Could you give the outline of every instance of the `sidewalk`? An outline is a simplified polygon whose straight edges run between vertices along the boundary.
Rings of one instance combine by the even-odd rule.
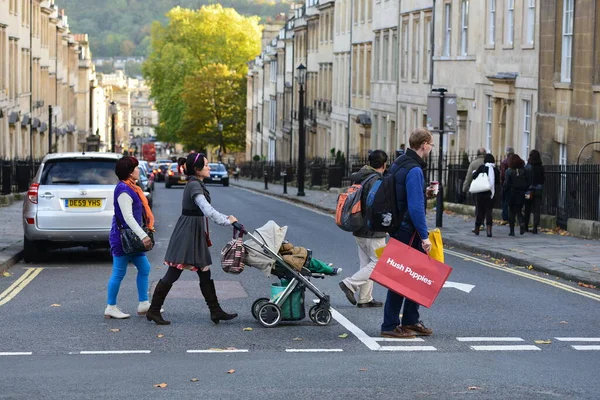
[[[21,260],[23,256],[23,236],[22,213],[22,200],[16,200],[11,205],[0,207],[0,275],[9,268]]]
[[[600,241],[559,235],[551,231],[544,231],[537,235],[527,233],[522,236],[511,237],[508,236],[509,226],[493,226],[493,238],[487,238],[484,230],[478,237],[471,232],[474,225],[474,217],[445,212],[443,219],[442,233],[445,245],[461,249],[478,254],[483,254],[520,266],[525,266],[563,278],[600,287]],[[306,197],[297,197],[297,188],[288,186],[288,194],[284,195],[282,185],[268,183],[269,190],[264,190],[264,182],[241,179],[237,181],[231,181],[230,185],[244,188],[282,198],[333,214],[335,211],[338,193],[333,191],[305,190]],[[427,216],[429,228],[435,227],[436,211],[429,211]]]

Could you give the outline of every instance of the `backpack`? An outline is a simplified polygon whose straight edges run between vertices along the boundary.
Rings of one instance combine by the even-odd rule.
[[[385,176],[378,179],[373,185],[367,196],[366,204],[366,223],[369,230],[376,232],[382,232],[393,233],[399,228],[405,214],[400,215],[397,204],[396,191],[395,187],[396,183],[395,173],[390,173]],[[398,163],[399,158],[394,163]]]
[[[221,252],[221,265],[224,272],[234,274],[240,274],[244,269],[245,264],[244,263],[247,253],[247,249],[244,247],[242,237],[243,236],[242,232],[234,228],[233,238],[223,248]],[[236,238],[236,233],[238,234]]]
[[[336,223],[342,230],[350,232],[355,232],[361,229],[365,226],[365,220],[361,200],[364,186],[372,179],[377,178],[377,174],[373,172],[373,174],[364,179],[361,183],[356,183],[349,187],[345,193],[339,194],[337,201],[335,220]]]
[[[527,191],[529,188],[529,181],[526,170],[524,169],[518,169],[514,170],[515,173],[513,179],[512,186],[514,191],[523,192]]]

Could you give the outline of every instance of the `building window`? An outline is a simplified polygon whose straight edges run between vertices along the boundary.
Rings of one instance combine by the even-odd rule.
[[[492,127],[493,113],[493,109],[492,96],[487,95],[486,120],[486,149],[491,152],[492,142]]]
[[[392,70],[392,75],[391,79],[393,82],[397,82],[398,78],[398,61],[399,63],[398,56],[398,37],[397,30],[393,30],[392,37],[392,61],[393,65]]]
[[[567,145],[563,143],[560,143],[559,146],[559,165],[567,166]]]
[[[564,0],[563,5],[563,16],[562,39],[561,69],[561,82],[571,82],[572,57],[573,39],[573,22],[574,0]]]
[[[270,62],[270,82],[272,83],[276,83],[277,81],[277,61],[275,60],[271,61]]]
[[[531,102],[528,100],[523,100],[523,111],[524,115],[523,126],[523,152],[524,158],[528,156],[530,150],[531,130]]]
[[[378,140],[379,136],[379,115],[374,113],[373,115],[372,122],[372,129],[371,127],[372,135],[372,139],[371,143],[372,149],[378,149],[380,148]]]
[[[535,14],[536,0],[527,0],[527,6],[525,11],[526,13],[525,18],[526,16],[526,24],[525,43],[529,45],[534,45],[535,27],[535,19],[536,15]]]
[[[461,5],[461,36],[460,45],[461,55],[466,56],[468,51],[468,28],[469,6],[469,0],[462,0]]]
[[[512,47],[514,40],[514,0],[507,0],[507,4],[505,24],[505,44]]]
[[[431,44],[432,36],[432,21],[431,17],[425,18],[425,36],[423,58],[423,78],[426,82],[430,80],[430,68],[431,64],[430,63],[431,58],[432,42]]]
[[[447,2],[444,6],[444,34],[443,51],[443,55],[447,57],[450,56],[451,40],[451,4]]]
[[[414,19],[413,22],[412,48],[412,58],[411,62],[412,64],[411,72],[411,76],[413,80],[418,80],[419,69],[420,53],[420,22],[418,19]]]
[[[380,75],[379,70],[380,63],[379,65],[380,50],[381,33],[377,32],[375,33],[374,46],[374,55],[375,53],[373,69],[373,80],[375,81],[379,80]]]
[[[383,45],[382,66],[382,80],[387,81],[389,78],[389,35],[386,31],[383,36],[382,47]]]
[[[274,97],[270,97],[269,108],[269,120],[270,124],[269,129],[271,132],[275,132],[277,119],[276,121],[277,116],[276,115],[277,105],[276,101]]]
[[[372,50],[370,45],[367,45],[366,50],[366,72],[367,72],[364,76],[366,88],[365,87],[366,96],[370,98],[371,91],[370,93],[371,85],[371,72],[372,54]]]
[[[407,77],[408,57],[408,20],[404,20],[402,24],[402,46],[401,51],[402,55],[401,66],[401,77],[404,81]]]

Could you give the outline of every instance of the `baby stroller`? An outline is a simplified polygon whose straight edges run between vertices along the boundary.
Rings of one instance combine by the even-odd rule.
[[[310,250],[304,266],[299,271],[288,263],[279,255],[278,251],[284,241],[287,227],[279,227],[274,221],[270,221],[262,227],[255,230],[254,234],[249,233],[238,223],[233,225],[243,233],[247,234],[251,239],[244,242],[244,246],[247,250],[246,265],[262,270],[267,276],[274,275],[282,281],[290,282],[273,298],[258,298],[252,305],[251,311],[253,316],[263,326],[269,328],[277,326],[281,321],[297,321],[305,318],[304,301],[304,295],[306,288],[318,297],[318,303],[310,307],[308,314],[310,319],[318,325],[327,326],[331,321],[332,315],[330,309],[330,298],[319,290],[315,285],[310,282],[310,278],[325,278],[324,274],[311,272],[307,267],[312,255]],[[288,307],[293,300],[298,310],[293,316],[282,311],[282,307]]]

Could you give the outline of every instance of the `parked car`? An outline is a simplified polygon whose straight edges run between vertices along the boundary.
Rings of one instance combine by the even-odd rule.
[[[150,187],[151,182],[148,177],[145,170],[142,168],[140,168],[140,178],[137,183],[140,188],[144,191],[144,194],[148,201],[150,209],[151,207],[152,209],[153,201],[153,196],[152,191]]]
[[[185,185],[187,182],[185,174],[180,172],[177,164],[174,163],[169,166],[169,168],[165,177],[165,188],[169,188],[176,185]]]
[[[224,186],[229,186],[229,178],[226,166],[220,162],[218,163],[209,163],[210,171],[210,177],[204,179],[204,183],[220,183]]]
[[[154,190],[154,174],[148,162],[143,160],[139,160],[139,163],[140,171],[144,171],[146,176],[148,180],[147,188],[150,193]]]
[[[45,156],[33,180],[23,204],[24,252],[25,261],[36,261],[44,251],[56,248],[83,246],[98,248],[109,247],[108,240],[114,212],[113,200],[114,190],[118,180],[115,171],[116,162],[121,156],[120,154],[88,152],[84,153],[54,153]]]

